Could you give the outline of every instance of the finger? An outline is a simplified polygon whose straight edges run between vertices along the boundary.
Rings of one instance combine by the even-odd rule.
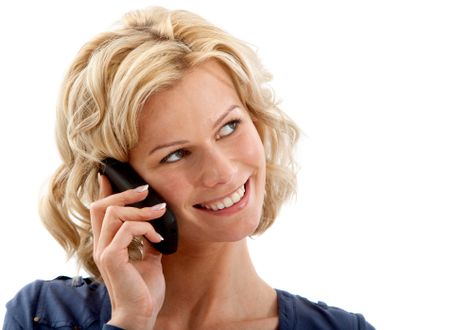
[[[91,222],[94,239],[94,249],[95,247],[95,242],[97,242],[100,235],[102,225],[106,210],[108,206],[115,205],[125,205],[134,203],[143,200],[147,196],[148,192],[148,186],[143,186],[128,190],[117,194],[107,195],[110,192],[110,184],[104,175],[99,176],[99,181],[101,194],[107,196],[94,202],[90,206],[90,210]]]
[[[123,225],[124,223],[131,222],[143,222],[161,217],[165,211],[165,204],[159,204],[152,207],[142,208],[142,209],[131,207],[113,206],[109,206],[106,211],[101,230],[97,243],[97,246],[100,251],[104,248],[109,245],[118,231]]]
[[[100,210],[101,205],[98,203],[92,203],[90,208],[91,218],[91,223],[94,240],[94,246],[95,248],[95,243],[98,239],[100,233],[101,227],[101,222],[96,219],[99,218],[105,213]],[[112,193],[112,188],[108,180],[105,176],[98,172],[97,176],[99,187],[99,199],[104,198]]]
[[[94,202],[92,203],[90,208],[91,216],[91,223],[94,240],[94,249],[100,233],[102,221],[98,220],[104,216],[104,212],[102,209],[103,204]],[[112,194],[112,188],[110,183],[106,176],[105,176],[98,172],[97,176],[99,187],[99,199],[102,199]]]
[[[162,253],[155,249],[155,247],[149,242],[159,243],[153,240],[152,240],[146,236],[144,236],[148,239],[142,241],[143,245],[143,249],[144,259],[151,257],[155,257],[155,256],[159,257],[161,254]],[[160,242],[165,239],[160,235],[161,240],[158,242]]]
[[[155,219],[161,217],[165,213],[166,209],[166,203],[162,203],[150,207],[138,208],[130,206],[118,206],[114,205],[108,207],[105,213],[105,217],[111,217],[120,219],[122,222],[129,221],[147,221]]]
[[[112,187],[108,179],[105,175],[103,175],[100,173],[98,173],[99,193],[99,199],[105,198],[113,193]]]
[[[148,184],[143,185],[132,189],[129,189],[119,193],[113,194],[113,190],[110,182],[106,176],[101,174],[98,176],[100,189],[99,190],[99,200],[103,201],[105,205],[122,205],[122,206],[135,203],[142,200],[147,196],[148,192]]]
[[[134,237],[139,236],[143,236],[156,243],[160,242],[161,238],[157,232],[154,229],[148,222],[125,222],[120,228],[117,232],[110,244],[104,250],[104,254],[107,256],[111,256],[107,259],[113,259],[112,261],[114,262],[114,256],[123,256],[128,254],[128,247],[131,243]]]
[[[125,222],[121,227],[114,238],[110,244],[118,249],[128,248],[133,238],[137,236],[143,236],[147,238],[150,242],[159,243],[164,239],[159,235],[151,224],[147,222]]]

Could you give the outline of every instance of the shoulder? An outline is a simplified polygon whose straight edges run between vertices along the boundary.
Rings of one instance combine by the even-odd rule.
[[[5,320],[4,329],[14,329],[21,328],[28,329],[34,328],[40,325],[52,328],[68,326],[73,327],[89,328],[102,322],[106,322],[109,318],[110,312],[110,304],[107,292],[104,285],[89,278],[73,277],[60,277],[49,281],[41,280],[37,280],[27,285],[20,290],[13,299],[6,304],[7,309]]]
[[[285,291],[277,290],[280,324],[280,330],[296,329],[313,330],[374,330],[374,328],[367,322],[361,314],[350,313],[340,308],[329,306],[322,302],[315,303],[298,295],[294,295]]]

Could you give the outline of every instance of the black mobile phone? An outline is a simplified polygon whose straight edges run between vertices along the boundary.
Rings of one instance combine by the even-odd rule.
[[[139,186],[147,184],[130,165],[112,158],[107,158],[103,160],[103,166],[101,173],[107,176],[112,186],[114,192],[116,193],[135,188]],[[149,221],[155,229],[164,239],[164,240],[158,243],[151,242],[155,249],[164,254],[171,254],[177,251],[178,243],[178,230],[176,218],[170,208],[166,206],[166,211],[162,217]],[[148,207],[164,202],[164,201],[153,188],[149,187],[149,192],[146,198],[142,201],[128,205],[139,208]]]

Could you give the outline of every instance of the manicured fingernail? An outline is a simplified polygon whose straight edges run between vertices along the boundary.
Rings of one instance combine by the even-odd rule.
[[[149,185],[147,184],[145,185],[139,186],[133,189],[137,192],[140,193],[141,193],[147,190],[148,190]]]
[[[161,241],[165,240],[164,239],[159,233],[158,235]]]
[[[150,209],[155,210],[161,210],[165,208],[166,207],[166,203],[159,203],[161,204],[157,204],[151,207]]]

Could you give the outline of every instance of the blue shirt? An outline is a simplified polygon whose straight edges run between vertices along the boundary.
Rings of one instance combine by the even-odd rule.
[[[86,329],[91,330],[96,329],[111,330],[119,328],[104,324],[110,320],[111,312],[111,306],[106,287],[102,284],[91,279],[78,277],[73,278],[65,277],[59,277],[50,281],[38,280],[29,284],[19,291],[15,297],[7,303],[7,312],[2,330],[33,329]],[[375,330],[360,314],[350,313],[338,308],[328,306],[322,302],[314,303],[302,297],[280,290],[276,290],[278,299],[279,319],[279,330]]]

